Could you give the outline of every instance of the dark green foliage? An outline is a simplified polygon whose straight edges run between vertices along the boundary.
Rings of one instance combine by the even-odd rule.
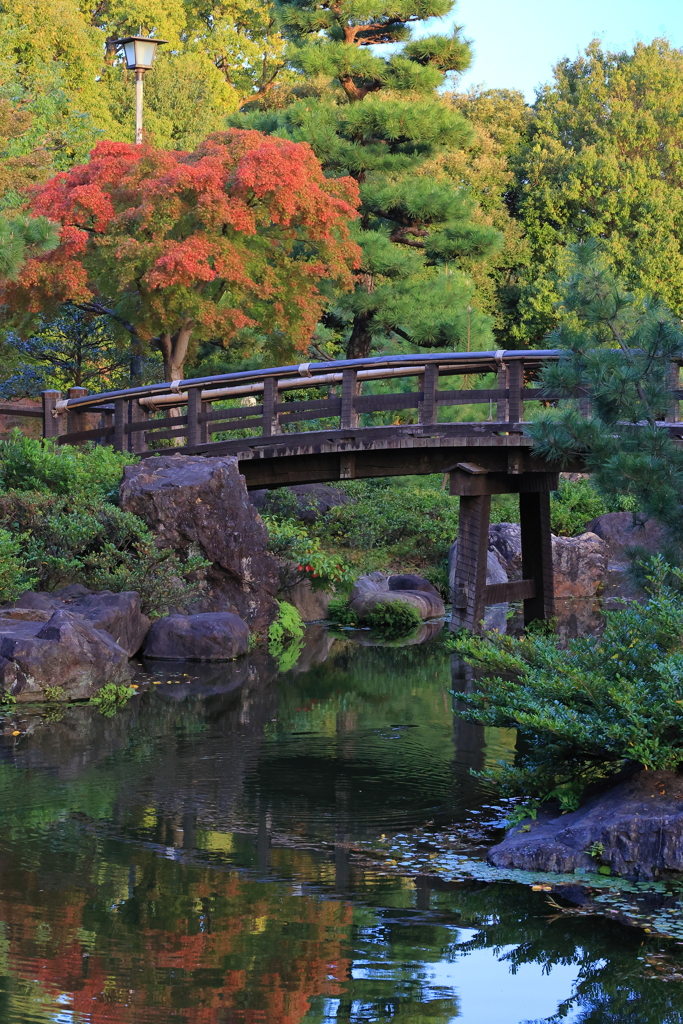
[[[17,278],[27,258],[55,248],[59,240],[57,226],[44,217],[35,217],[22,216],[10,217],[0,216],[0,282]]]
[[[366,550],[373,548],[391,547],[394,557],[439,562],[447,553],[457,534],[458,514],[458,502],[444,491],[426,487],[414,482],[402,486],[390,483],[386,480],[359,482],[344,488],[356,498],[355,502],[329,510],[319,528],[330,540],[341,546]]]
[[[683,573],[667,566],[659,558],[652,561],[648,575],[649,600],[643,605],[633,602],[620,611],[607,612],[603,636],[571,640],[565,650],[548,630],[530,631],[521,639],[493,634],[483,637],[460,635],[450,641],[451,648],[469,662],[484,669],[485,674],[476,693],[457,693],[467,709],[457,713],[466,719],[493,726],[519,729],[518,754],[514,765],[503,765],[492,775],[506,793],[536,799],[559,798],[564,807],[576,806],[586,785],[616,773],[626,762],[636,762],[648,769],[677,769],[683,762],[683,606],[678,593],[660,582],[668,571],[681,581]]]
[[[31,573],[24,561],[19,540],[6,529],[0,529],[0,603],[13,601],[24,591],[31,588],[35,584],[37,577]]]
[[[661,424],[671,409],[671,359],[683,355],[683,329],[667,309],[653,299],[638,300],[623,289],[602,259],[599,244],[591,241],[571,247],[572,261],[571,274],[560,286],[563,299],[562,324],[548,340],[549,346],[565,349],[566,357],[545,369],[542,382],[550,388],[582,393],[591,401],[591,416],[581,416],[576,398],[559,401],[558,407],[540,414],[529,429],[537,453],[562,463],[580,457],[592,475],[592,485],[607,498],[626,497],[647,517],[653,517],[680,534],[683,523],[683,449]]]
[[[347,600],[343,598],[334,598],[329,602],[328,611],[328,617],[331,621],[343,626],[358,626],[358,618],[356,614],[350,607]]]
[[[130,383],[128,346],[115,336],[108,321],[84,312],[68,302],[62,307],[58,315],[50,318],[42,316],[36,318],[29,336],[24,338],[10,332],[5,343],[21,357],[21,369],[0,386],[0,393],[7,397],[35,396],[45,389],[52,388],[64,391],[71,387],[91,387],[95,392],[128,387]]]
[[[93,589],[138,590],[144,612],[154,616],[163,614],[171,607],[183,607],[198,594],[206,561],[197,557],[182,563],[171,549],[157,550],[152,535],[142,520],[97,497],[89,498],[81,492],[71,495],[11,491],[0,495],[0,528],[10,531],[15,545],[14,554],[4,557],[2,564],[6,572],[12,558],[17,566],[21,565],[29,584],[44,590],[54,590],[72,583],[80,583]]]
[[[373,631],[387,640],[397,640],[407,638],[421,625],[422,620],[416,609],[404,602],[399,600],[378,603],[367,616],[367,622]]]
[[[89,498],[110,496],[113,491],[117,493],[124,466],[138,461],[137,457],[128,453],[117,452],[111,447],[87,445],[81,448],[65,445],[60,447],[51,441],[27,437],[15,429],[8,439],[0,441],[0,490],[37,491],[43,493],[71,495],[83,494]]]
[[[324,326],[341,340],[349,357],[367,356],[373,343],[384,345],[396,341],[443,350],[462,347],[483,348],[491,341],[491,319],[479,310],[471,277],[458,268],[459,260],[482,260],[499,250],[503,236],[479,216],[474,201],[462,184],[430,166],[430,161],[468,144],[473,134],[464,116],[434,92],[449,73],[464,70],[470,63],[469,47],[455,28],[453,35],[411,40],[409,24],[449,12],[452,0],[428,0],[426,4],[377,5],[372,9],[324,5],[316,0],[285,0],[278,6],[286,34],[293,40],[287,56],[309,83],[298,91],[305,96],[280,110],[255,110],[232,118],[232,123],[310,143],[329,176],[352,175],[361,185],[362,217],[355,236],[364,253],[353,293],[330,295],[331,307]],[[404,43],[402,50],[383,56],[376,45]]]

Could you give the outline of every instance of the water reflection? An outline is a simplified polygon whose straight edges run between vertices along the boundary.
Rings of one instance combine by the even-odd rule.
[[[361,1022],[511,1024],[531,1020],[680,1024],[681,984],[647,976],[653,972],[674,977],[679,949],[600,918],[567,917],[548,905],[547,895],[509,884],[462,883],[450,886],[433,878],[407,879],[363,867],[353,851],[384,833],[461,820],[490,797],[468,770],[512,754],[512,736],[454,720],[449,691],[470,687],[474,680],[438,646],[378,649],[332,639],[318,628],[297,667],[281,677],[272,659],[260,654],[221,668],[180,668],[108,720],[89,707],[71,708],[50,724],[24,709],[5,720],[0,768],[0,976],[0,1022],[134,1023],[176,1021],[198,1024],[357,1024]]]

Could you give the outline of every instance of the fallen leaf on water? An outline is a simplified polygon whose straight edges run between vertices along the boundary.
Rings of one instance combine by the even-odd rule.
[[[20,735],[20,731],[18,730],[14,730],[12,733],[13,737],[14,736]]]

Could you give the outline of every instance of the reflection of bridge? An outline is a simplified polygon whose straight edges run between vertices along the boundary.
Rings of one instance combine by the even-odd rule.
[[[65,444],[92,441],[149,457],[165,447],[167,454],[235,455],[248,487],[277,487],[289,484],[411,474],[450,473],[451,494],[460,496],[459,553],[453,622],[473,629],[483,617],[484,605],[509,600],[524,600],[526,621],[551,615],[553,598],[549,495],[558,485],[558,471],[533,455],[529,438],[524,434],[525,404],[557,398],[533,384],[543,363],[560,358],[560,351],[502,351],[478,353],[444,353],[378,357],[246,371],[93,395],[73,387],[65,398],[57,391],[43,392],[43,434]],[[520,493],[523,577],[521,582],[486,586],[486,560],[491,494]],[[441,389],[446,379],[457,379],[459,386]],[[471,409],[469,422],[462,416]]]

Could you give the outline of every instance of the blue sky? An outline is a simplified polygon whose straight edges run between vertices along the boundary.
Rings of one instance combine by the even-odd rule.
[[[551,0],[459,0],[453,17],[442,19],[432,30],[448,31],[453,23],[463,25],[465,37],[473,41],[474,65],[459,81],[460,90],[482,84],[490,88],[515,88],[524,92],[528,100],[534,101],[535,87],[550,79],[552,66],[563,57],[575,57],[596,36],[610,49],[630,49],[639,39],[648,42],[659,36],[666,36],[676,47],[683,47],[683,0],[577,0],[561,3]]]

